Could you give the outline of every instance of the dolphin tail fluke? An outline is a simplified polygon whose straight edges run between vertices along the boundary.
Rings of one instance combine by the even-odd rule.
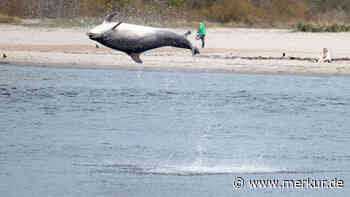
[[[140,53],[129,53],[131,54],[127,54],[137,63],[141,63],[139,64],[143,63],[141,59],[140,58]]]

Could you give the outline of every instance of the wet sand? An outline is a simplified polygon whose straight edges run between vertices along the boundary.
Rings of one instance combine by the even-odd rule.
[[[201,54],[193,58],[189,50],[166,47],[146,52],[141,57],[143,64],[136,64],[125,54],[99,45],[99,49],[95,47],[96,43],[88,39],[85,33],[89,28],[33,28],[21,26],[1,24],[0,29],[0,53],[5,53],[8,58],[0,58],[0,64],[7,64],[25,66],[59,67],[70,68],[94,68],[145,70],[224,72],[257,73],[286,74],[350,75],[349,47],[347,43],[350,43],[350,33],[298,33],[290,30],[222,28],[208,29],[207,36],[207,48],[200,50]],[[319,57],[324,46],[328,48],[336,61],[329,63],[312,63],[310,59]],[[195,45],[200,46],[200,41],[194,40],[194,33],[189,38]],[[179,33],[185,33],[185,29],[172,29]],[[283,51],[287,56],[281,59]]]

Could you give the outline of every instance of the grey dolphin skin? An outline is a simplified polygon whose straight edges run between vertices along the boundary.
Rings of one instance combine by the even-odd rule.
[[[188,49],[192,50],[192,55],[200,54],[198,48],[192,45],[190,41],[184,35],[180,35],[171,31],[163,29],[137,25],[119,22],[112,22],[113,17],[117,15],[117,13],[112,13],[107,16],[102,24],[90,30],[87,34],[90,39],[98,42],[110,48],[124,52],[130,56],[134,61],[138,63],[142,63],[142,60],[140,58],[140,54],[145,51],[161,47],[169,46],[174,47]]]

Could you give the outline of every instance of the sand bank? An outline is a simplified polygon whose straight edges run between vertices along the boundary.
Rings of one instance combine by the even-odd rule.
[[[178,49],[167,47],[154,50],[142,54],[143,64],[136,64],[125,54],[101,46],[96,48],[96,43],[88,39],[85,33],[89,28],[72,28],[68,29],[50,28],[33,28],[11,25],[0,25],[0,53],[6,53],[7,58],[0,58],[0,64],[7,64],[25,66],[35,66],[81,68],[95,68],[149,70],[174,70],[191,71],[224,72],[262,73],[309,74],[344,75],[350,75],[350,60],[345,58],[350,57],[348,52],[350,40],[350,33],[299,33],[288,30],[262,29],[236,29],[222,28],[208,29],[207,42],[207,48],[201,50],[201,55],[192,57],[189,50]],[[332,57],[339,59],[331,63],[313,63],[308,59],[320,56],[323,47],[327,47],[331,51]],[[195,45],[199,46],[201,42],[194,40],[193,34],[189,37]],[[184,33],[185,29],[173,29],[177,32]],[[281,58],[283,51],[287,57]]]

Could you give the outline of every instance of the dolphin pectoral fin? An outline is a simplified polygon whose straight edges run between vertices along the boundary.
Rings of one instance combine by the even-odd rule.
[[[129,53],[128,55],[137,63],[143,63],[141,59],[140,58],[140,53]]]
[[[200,52],[198,48],[196,47],[194,47],[190,50],[192,50],[192,55],[195,56],[196,54],[200,54]]]

